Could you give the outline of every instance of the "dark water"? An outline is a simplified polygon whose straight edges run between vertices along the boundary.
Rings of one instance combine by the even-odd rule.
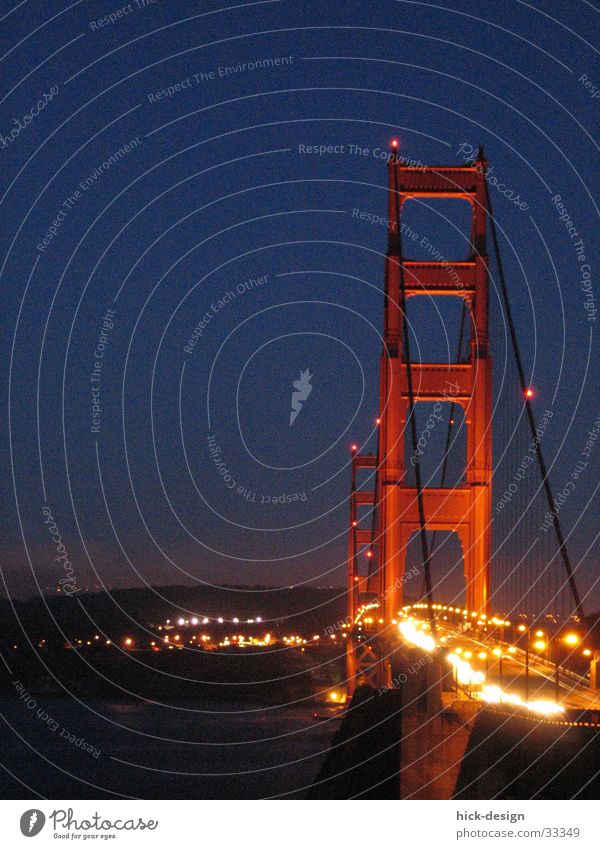
[[[35,706],[17,698],[0,699],[0,707],[3,723],[0,788],[3,798],[206,798],[302,798],[318,772],[340,720],[334,711],[305,702],[273,710],[254,704],[180,702],[172,709],[150,703],[118,702],[105,699],[89,699],[83,707],[72,699],[34,695]],[[82,742],[93,751],[83,749]]]

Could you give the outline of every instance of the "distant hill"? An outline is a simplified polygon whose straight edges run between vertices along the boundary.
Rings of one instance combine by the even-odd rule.
[[[4,643],[23,639],[20,621],[32,640],[42,639],[58,641],[73,637],[99,632],[110,635],[136,630],[136,626],[158,625],[166,620],[192,616],[243,620],[260,616],[264,624],[284,619],[291,629],[313,629],[320,631],[346,616],[346,591],[341,588],[321,588],[309,586],[279,589],[259,586],[240,586],[222,587],[172,585],[147,588],[116,589],[105,592],[78,594],[71,596],[43,596],[23,601],[0,598],[0,640]]]

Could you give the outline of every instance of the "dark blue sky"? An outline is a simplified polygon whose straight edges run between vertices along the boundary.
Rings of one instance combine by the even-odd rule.
[[[528,373],[536,390],[536,415],[554,412],[543,445],[557,490],[568,482],[600,413],[597,331],[591,304],[598,298],[598,145],[600,118],[599,8],[586,2],[270,2],[227,8],[216,3],[166,2],[113,2],[2,4],[3,88],[0,151],[3,168],[2,284],[5,319],[1,358],[11,369],[11,433],[5,447],[8,495],[2,559],[9,591],[28,594],[33,581],[23,537],[41,587],[54,585],[61,576],[40,510],[50,506],[80,585],[204,582],[253,584],[344,583],[350,441],[368,446],[377,410],[385,228],[368,217],[386,214],[386,166],[379,153],[397,135],[402,155],[424,163],[461,163],[460,146],[483,144],[493,172],[512,199],[491,188],[513,307]],[[560,511],[584,594],[598,575],[598,445],[593,445],[587,466]],[[465,258],[466,217],[457,202],[432,210],[407,207],[407,222],[450,260]],[[419,337],[424,356],[447,357],[443,328],[455,319],[446,310]],[[309,368],[313,390],[290,428],[292,384]],[[494,291],[491,305],[499,322],[492,333],[496,382],[505,368],[504,330]],[[222,459],[228,479],[221,478],[213,457]],[[332,146],[330,153],[309,153],[310,146]],[[102,410],[94,421],[92,388]]]

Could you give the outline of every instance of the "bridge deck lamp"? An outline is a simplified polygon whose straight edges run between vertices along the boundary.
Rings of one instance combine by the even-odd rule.
[[[577,634],[573,633],[570,633],[564,636],[564,641],[568,646],[575,646],[579,643],[581,638]]]
[[[533,647],[537,650],[539,651],[543,651],[546,647],[546,643],[542,640],[538,640],[533,643]]]

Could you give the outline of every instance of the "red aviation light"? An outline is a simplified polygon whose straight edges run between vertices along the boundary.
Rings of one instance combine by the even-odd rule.
[[[530,399],[534,397],[535,397],[535,391],[530,387],[528,387],[525,391],[524,395],[526,399]]]
[[[358,445],[355,443],[354,442],[351,446],[351,450],[354,454],[355,453],[358,451]]]
[[[393,150],[396,151],[399,145],[398,139],[397,138],[393,138],[390,143]]]

